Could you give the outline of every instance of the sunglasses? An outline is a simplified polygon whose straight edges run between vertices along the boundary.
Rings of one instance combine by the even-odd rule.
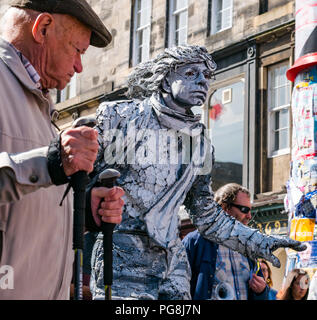
[[[232,203],[231,206],[233,206],[237,208],[244,214],[248,214],[251,209],[250,207],[240,205]]]

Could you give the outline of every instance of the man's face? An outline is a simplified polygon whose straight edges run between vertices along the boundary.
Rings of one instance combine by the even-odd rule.
[[[212,76],[212,73],[205,63],[201,62],[202,63],[193,63],[180,66],[174,71],[171,71],[166,80],[169,85],[169,94],[172,101],[172,106],[167,106],[175,109],[186,109],[190,108],[194,106],[199,106],[203,104],[206,100],[209,87]],[[173,104],[177,108],[173,108]]]
[[[251,209],[251,203],[250,198],[246,193],[239,191],[233,203],[234,204],[230,206],[230,208],[226,210],[229,214],[245,225],[247,225],[251,219],[251,210],[247,213],[243,213],[239,208],[234,206],[235,205],[247,207]]]
[[[45,47],[42,66],[40,74],[43,87],[46,88],[56,88],[60,90],[64,89],[75,72],[80,73],[83,69],[81,59],[81,55],[85,53],[90,43],[91,31],[77,20],[71,17],[63,15],[57,15],[56,24],[60,23],[61,25],[57,26],[54,33],[49,37]]]

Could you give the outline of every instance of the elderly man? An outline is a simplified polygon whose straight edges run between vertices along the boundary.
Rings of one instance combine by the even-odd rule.
[[[190,269],[185,249],[178,235],[178,213],[180,206],[184,204],[189,211],[193,221],[204,237],[237,251],[251,258],[263,257],[278,265],[279,261],[271,254],[276,248],[287,246],[302,250],[300,243],[291,240],[265,236],[257,230],[248,228],[228,215],[213,199],[213,193],[210,187],[211,177],[210,173],[212,160],[211,145],[199,116],[192,114],[191,107],[200,106],[205,102],[210,84],[216,65],[204,47],[194,46],[184,46],[166,50],[155,58],[138,66],[128,79],[128,85],[131,96],[138,99],[126,101],[103,103],[97,111],[100,150],[95,169],[95,174],[107,167],[111,166],[119,170],[121,174],[118,184],[124,187],[126,194],[126,205],[124,209],[122,222],[116,229],[114,236],[114,271],[113,296],[129,299],[190,299]],[[102,236],[100,233],[93,250],[92,263],[91,289],[94,299],[104,298],[103,281],[103,259]]]
[[[0,264],[11,271],[9,285],[0,286],[0,299],[68,299],[72,273],[73,252],[72,247],[72,198],[69,194],[61,207],[59,205],[65,190],[64,184],[69,182],[69,177],[79,170],[91,172],[97,155],[98,147],[96,130],[88,127],[70,129],[57,136],[55,129],[51,124],[52,103],[47,89],[63,89],[74,74],[82,71],[81,57],[90,45],[104,48],[111,40],[111,35],[85,0],[48,1],[44,0],[12,0],[2,23],[2,36],[0,40],[0,114],[0,139],[1,143],[0,168]],[[96,188],[92,190],[91,201],[95,204],[101,202],[108,211],[99,210],[102,221],[120,223],[123,190],[119,188],[110,189]]]
[[[255,267],[255,262],[231,249],[207,240],[202,237],[200,233],[196,230],[186,235],[183,241],[191,267],[192,274],[191,283],[191,294],[194,300],[200,300],[210,299],[215,300],[267,300],[269,289],[263,277],[261,277],[253,272]],[[215,200],[222,208],[226,212],[246,226],[251,219],[251,209],[250,192],[245,188],[235,183],[230,183],[221,187],[215,194]]]

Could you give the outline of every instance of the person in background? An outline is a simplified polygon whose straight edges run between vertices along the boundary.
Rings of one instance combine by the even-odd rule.
[[[276,300],[276,296],[277,292],[273,287],[272,272],[268,262],[263,259],[259,259],[259,261],[263,277],[267,284],[269,289],[267,293],[268,294],[267,299],[268,300]]]
[[[279,300],[307,300],[308,295],[309,291],[309,286],[310,280],[308,275],[306,271],[302,269],[293,269],[287,276],[283,285],[282,289],[277,292],[276,299]]]
[[[205,239],[204,239],[197,230],[186,235],[183,241],[188,256],[192,271],[191,288],[191,294],[194,300],[198,299],[227,300],[246,300],[251,299],[262,300],[266,299],[268,289],[265,280],[260,276],[253,273],[255,266],[254,262],[239,253],[228,248]],[[251,209],[250,194],[248,190],[240,185],[235,183],[229,183],[217,190],[215,194],[215,200],[223,209],[227,213],[245,225],[248,224],[251,218]]]

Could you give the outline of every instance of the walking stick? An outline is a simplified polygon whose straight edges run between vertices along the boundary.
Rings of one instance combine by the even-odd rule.
[[[103,245],[104,253],[103,257],[104,267],[103,272],[104,270],[104,280],[105,296],[105,300],[111,300],[111,287],[113,279],[113,258],[112,249],[113,241],[112,237],[115,224],[102,222],[101,227],[103,235]],[[120,177],[120,173],[116,170],[112,169],[106,169],[100,173],[97,182],[97,186],[101,186],[109,188],[113,187],[117,178]]]
[[[73,189],[73,220],[74,218],[73,227],[73,250],[75,251],[74,272],[74,300],[83,300],[83,256],[84,238],[85,216],[86,199],[85,194],[86,190],[86,186],[88,182],[88,174],[84,171],[79,171],[71,176],[71,181],[70,183]],[[96,123],[95,118],[91,117],[82,117],[75,120],[72,126],[74,128],[82,126],[94,127]]]

